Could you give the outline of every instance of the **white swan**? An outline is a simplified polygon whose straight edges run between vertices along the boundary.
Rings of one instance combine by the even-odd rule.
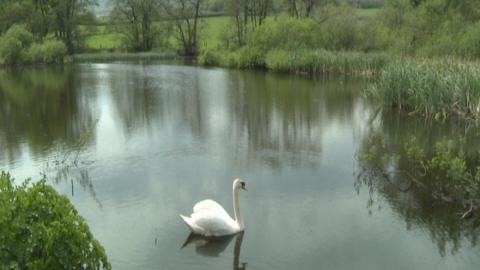
[[[210,236],[222,236],[235,234],[244,230],[244,225],[240,213],[238,198],[238,193],[240,189],[246,190],[245,186],[245,182],[239,179],[235,179],[233,183],[233,204],[235,220],[230,217],[230,216],[221,205],[214,201],[209,199],[201,201],[194,205],[193,212],[190,217],[188,217],[181,215],[180,216],[193,233],[209,237]]]

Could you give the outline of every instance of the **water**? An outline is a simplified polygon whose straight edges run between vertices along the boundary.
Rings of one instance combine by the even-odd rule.
[[[425,141],[462,132],[456,123],[430,122],[383,112],[372,121],[376,108],[364,102],[360,93],[366,82],[350,79],[310,79],[264,73],[158,64],[114,63],[107,64],[77,65],[60,69],[32,69],[20,71],[1,71],[0,79],[0,168],[11,172],[18,182],[25,177],[39,178],[44,174],[56,189],[67,196],[86,219],[94,235],[104,246],[114,269],[445,269],[476,269],[480,263],[480,248],[476,245],[479,229],[458,222],[458,214],[447,208],[434,208],[418,194],[401,192],[379,183],[357,185],[358,163],[355,154],[372,132],[372,126],[388,140],[401,142],[410,134],[415,134]],[[178,214],[190,214],[193,203],[206,198],[216,199],[232,214],[231,183],[238,176],[247,182],[248,191],[241,193],[240,202],[246,228],[244,235],[210,242],[195,238],[182,248],[189,235]]]

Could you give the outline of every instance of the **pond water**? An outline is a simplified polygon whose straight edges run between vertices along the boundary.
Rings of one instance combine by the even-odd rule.
[[[449,208],[436,207],[415,192],[402,192],[381,183],[358,184],[358,164],[356,153],[374,129],[388,140],[401,142],[412,133],[427,143],[435,138],[465,132],[455,123],[442,123],[381,112],[377,116],[375,108],[360,97],[366,82],[352,79],[311,79],[265,73],[154,63],[114,63],[107,64],[76,65],[59,69],[30,69],[19,71],[1,71],[0,76],[0,169],[10,171],[18,182],[27,177],[38,179],[43,176],[61,193],[69,197],[89,225],[92,232],[105,248],[114,269],[437,269],[477,269],[480,264],[480,248],[477,244],[478,226],[458,221],[460,214]],[[190,233],[177,214],[190,214],[195,203],[206,198],[215,199],[232,214],[232,180],[237,177],[244,179],[249,190],[239,195],[246,228],[244,234],[211,242],[195,238],[182,248]]]

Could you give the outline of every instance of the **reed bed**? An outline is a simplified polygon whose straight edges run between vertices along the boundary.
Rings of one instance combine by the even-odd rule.
[[[282,71],[294,73],[302,73],[326,75],[332,74],[337,75],[372,76],[380,73],[386,64],[391,61],[392,57],[383,53],[338,52],[334,52],[321,49],[319,50],[305,50],[293,51],[273,50],[267,53],[265,60],[266,67],[273,71]]]
[[[338,52],[335,52],[322,49],[310,50],[306,49],[300,50],[290,51],[279,49],[270,50],[266,54],[255,48],[248,48],[244,47],[236,51],[219,51],[209,50],[204,52],[199,58],[199,63],[205,65],[217,65],[229,67],[244,68],[265,68],[272,71],[318,75],[342,75],[365,76],[371,76],[380,73],[386,64],[392,61],[393,57],[383,53]]]
[[[456,115],[465,118],[469,118],[476,119],[480,118],[480,66],[475,63],[468,63],[457,60],[444,60],[440,61],[428,60],[419,61],[417,60],[402,60],[398,61],[394,61],[385,67],[377,81],[367,90],[367,94],[377,101],[385,107],[391,107],[414,114],[419,113],[427,117],[444,118],[452,115]]]

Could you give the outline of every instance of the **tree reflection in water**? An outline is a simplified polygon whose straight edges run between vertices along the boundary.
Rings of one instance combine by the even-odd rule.
[[[355,189],[359,192],[365,187],[369,193],[367,205],[370,214],[374,214],[374,207],[380,211],[386,205],[404,219],[408,230],[420,229],[428,231],[431,239],[438,247],[439,252],[443,257],[448,250],[453,254],[459,251],[462,244],[469,243],[474,247],[477,243],[480,229],[478,217],[471,219],[462,219],[462,214],[465,210],[463,205],[455,202],[446,202],[446,198],[441,198],[435,190],[442,190],[441,183],[432,179],[425,179],[420,182],[411,176],[412,164],[401,149],[408,139],[415,136],[421,146],[427,153],[432,151],[433,143],[444,137],[459,138],[455,136],[463,135],[472,149],[466,150],[474,152],[478,150],[477,130],[466,126],[453,122],[440,123],[421,119],[409,118],[406,122],[403,115],[384,113],[374,120],[357,151],[359,170],[355,184]],[[361,158],[362,155],[376,155],[378,158]]]
[[[21,157],[23,144],[27,145],[28,153],[33,157],[40,157],[45,162],[44,169],[40,172],[43,177],[55,183],[70,182],[72,186],[72,197],[74,194],[74,182],[79,184],[84,190],[88,191],[99,204],[93,185],[88,172],[88,166],[93,162],[85,160],[79,155],[87,145],[92,143],[93,138],[92,133],[96,123],[92,111],[84,103],[86,93],[80,91],[82,80],[76,75],[74,67],[52,68],[10,70],[0,71],[0,149],[0,160],[5,160],[9,163],[13,163]]]

